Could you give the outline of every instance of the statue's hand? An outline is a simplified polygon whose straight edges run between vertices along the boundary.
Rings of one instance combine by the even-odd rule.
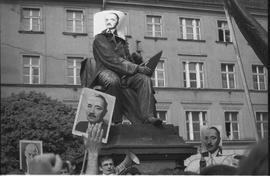
[[[141,73],[146,75],[150,75],[152,71],[151,70],[151,69],[146,66],[138,66],[138,73]]]

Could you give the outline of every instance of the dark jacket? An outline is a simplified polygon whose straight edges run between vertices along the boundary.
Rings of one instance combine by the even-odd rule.
[[[95,39],[93,43],[93,51],[94,59],[88,58],[84,60],[81,64],[81,69],[80,74],[82,86],[92,88],[95,84],[95,80],[98,74],[103,70],[108,69],[113,71],[118,74],[120,78],[124,75],[131,75],[136,73],[138,65],[133,63],[135,62],[130,55],[127,42],[120,38],[116,36],[114,41],[112,34],[108,34],[104,31],[100,34],[96,35]]]

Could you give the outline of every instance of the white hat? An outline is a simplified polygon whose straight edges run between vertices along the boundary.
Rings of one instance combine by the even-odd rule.
[[[93,27],[94,25],[93,36],[99,34],[106,29],[105,20],[105,16],[109,13],[114,13],[118,15],[119,19],[118,25],[116,27],[117,32],[118,36],[119,37],[125,40],[126,29],[127,29],[126,25],[125,16],[127,16],[123,12],[115,10],[103,10],[105,11],[98,12],[94,14],[94,22]]]

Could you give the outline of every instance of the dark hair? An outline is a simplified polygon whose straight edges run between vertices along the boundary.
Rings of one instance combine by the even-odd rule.
[[[255,146],[250,152],[248,156],[240,161],[239,166],[239,168],[237,174],[240,175],[268,175],[269,173],[269,167],[268,165],[269,161],[268,156],[269,158],[268,151],[268,138],[266,137],[257,144]]]
[[[101,166],[104,161],[108,160],[112,160],[114,162],[113,158],[111,157],[113,156],[107,155],[100,157],[99,160],[99,166]]]
[[[216,165],[211,165],[206,167],[201,170],[200,175],[232,175],[236,174],[237,170],[235,167],[227,165],[222,164],[218,164]]]

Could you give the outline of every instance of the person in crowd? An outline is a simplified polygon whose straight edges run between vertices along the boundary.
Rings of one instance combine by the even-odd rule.
[[[218,165],[211,165],[204,168],[200,171],[200,175],[235,175],[237,171],[237,168],[236,168],[232,166],[220,164],[216,164]]]
[[[94,69],[87,69],[87,61],[82,63],[80,75],[82,80],[82,85],[90,88],[95,84],[100,85],[105,88],[105,92],[116,97],[115,109],[114,110],[112,122],[116,124],[122,122],[123,107],[123,103],[127,97],[124,96],[123,92],[123,88],[128,88],[134,91],[136,99],[131,101],[138,102],[138,107],[133,107],[141,112],[142,120],[145,123],[150,123],[156,126],[162,126],[162,121],[156,118],[156,109],[155,105],[156,101],[154,95],[154,91],[151,80],[150,75],[152,73],[151,69],[146,66],[137,65],[129,53],[128,44],[118,33],[117,28],[120,24],[121,21],[118,13],[125,14],[119,11],[115,12],[108,12],[104,11],[105,15],[105,25],[106,29],[96,35],[93,44],[93,53],[96,64]],[[91,68],[93,64],[89,64],[89,67]],[[88,72],[92,74],[84,73]]]
[[[101,174],[105,175],[109,175],[116,174],[115,165],[112,157],[108,156],[103,156],[105,157],[101,157],[99,161],[100,161],[99,164],[99,170]]]
[[[268,141],[268,137],[266,136],[263,140],[259,141],[250,152],[248,156],[240,161],[239,166],[237,173],[237,175],[269,175],[269,166]]]
[[[76,125],[75,130],[86,133],[87,129],[88,129],[89,125],[98,123],[102,123],[102,128],[104,132],[103,135],[105,138],[108,127],[108,125],[104,120],[104,116],[105,116],[107,112],[107,108],[108,104],[106,100],[102,95],[98,94],[87,98],[87,107],[86,111],[87,121],[79,121]]]
[[[206,151],[199,151],[201,152],[195,155],[184,161],[186,166],[185,171],[189,171],[193,172],[200,173],[200,170],[207,166],[219,164],[230,165],[228,166],[233,166],[233,156],[231,155],[223,155],[220,143],[221,143],[221,134],[218,128],[211,126],[202,131],[202,145],[206,147]]]
[[[35,158],[29,162],[29,174],[41,174],[45,175],[54,174],[60,174],[60,172],[62,168],[63,162],[59,155],[58,154],[56,155],[52,153],[46,153],[44,154],[33,157]]]

